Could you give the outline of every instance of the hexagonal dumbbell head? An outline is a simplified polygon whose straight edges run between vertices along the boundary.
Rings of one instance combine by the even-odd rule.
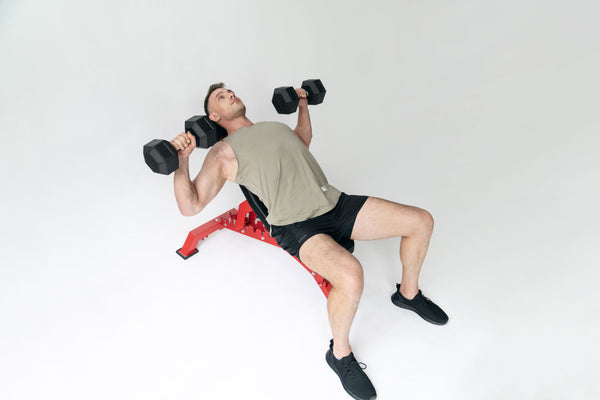
[[[203,115],[201,116],[194,116],[185,121],[185,132],[191,132],[195,137],[197,147],[205,148],[209,148],[223,138],[227,136],[227,131],[219,125],[212,121],[207,116]]]
[[[308,92],[308,104],[313,105],[320,104],[323,102],[326,92],[326,90],[323,85],[320,79],[311,79],[309,80],[305,80],[302,84],[302,88]]]
[[[272,100],[274,106],[279,114],[290,114],[296,111],[298,105],[299,99],[296,92],[294,88],[290,86],[286,87],[281,87],[274,89]]]
[[[178,155],[176,150],[168,141],[164,140],[155,139],[144,145],[143,153],[146,164],[156,173],[167,175],[178,169]]]

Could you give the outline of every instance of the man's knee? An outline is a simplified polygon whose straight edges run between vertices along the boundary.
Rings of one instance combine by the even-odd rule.
[[[429,236],[432,234],[434,226],[434,220],[432,215],[426,210],[419,208],[415,207],[411,207],[410,217],[406,219],[405,233],[401,236],[409,237],[424,236]]]
[[[427,210],[421,209],[420,212],[420,224],[422,228],[425,232],[431,233],[433,231],[434,225],[434,219],[432,215]]]
[[[340,272],[333,283],[331,282],[334,288],[341,290],[348,297],[354,298],[358,301],[362,293],[364,285],[364,276],[362,267],[359,261],[352,256],[351,256],[344,260],[340,260],[339,270]]]

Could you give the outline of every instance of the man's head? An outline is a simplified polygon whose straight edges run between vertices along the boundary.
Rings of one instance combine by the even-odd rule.
[[[234,92],[226,88],[224,83],[217,83],[210,86],[204,102],[204,108],[207,116],[213,121],[218,123],[245,116],[246,108],[242,101],[236,97]]]

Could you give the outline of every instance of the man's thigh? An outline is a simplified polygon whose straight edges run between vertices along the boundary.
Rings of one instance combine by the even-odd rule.
[[[404,205],[375,197],[369,197],[357,215],[352,232],[351,240],[374,240],[393,237],[404,236],[409,236],[417,231],[429,226],[433,227],[433,219],[427,211],[416,207]]]
[[[301,260],[312,270],[322,276],[335,286],[350,275],[362,275],[362,268],[359,262],[349,251],[339,244],[330,236],[326,234],[317,234],[308,239],[302,246],[299,251]]]

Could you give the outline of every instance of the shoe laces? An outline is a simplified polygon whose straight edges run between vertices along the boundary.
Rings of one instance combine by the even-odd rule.
[[[360,375],[360,372],[368,367],[367,366],[366,364],[362,362],[358,362],[354,357],[352,359],[348,360],[344,363],[344,368],[345,374],[343,375],[351,376]]]

